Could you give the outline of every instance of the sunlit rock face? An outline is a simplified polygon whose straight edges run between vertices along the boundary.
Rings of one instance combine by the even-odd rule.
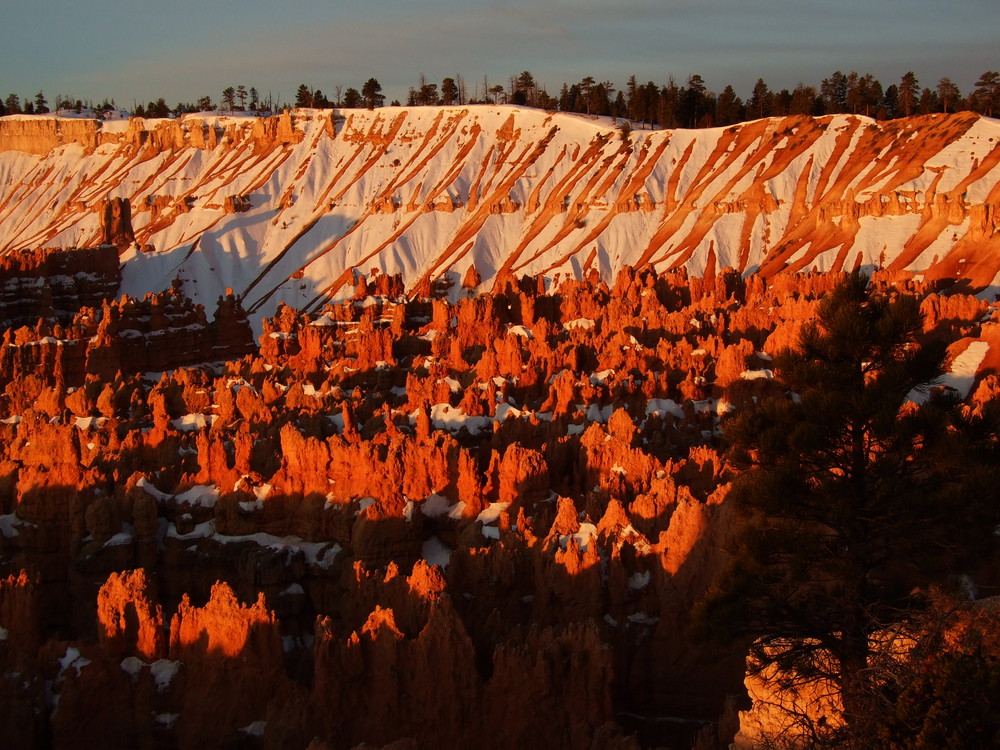
[[[748,689],[759,708],[743,716],[740,743],[769,738],[787,715],[761,710],[773,697],[768,684],[745,680],[741,654],[689,638],[690,611],[727,560],[725,540],[736,519],[726,497],[732,475],[717,441],[724,416],[778,390],[770,360],[808,319],[841,274],[748,275],[726,269],[708,278],[625,268],[610,287],[597,276],[551,284],[538,277],[505,282],[496,292],[447,301],[451,290],[435,283],[432,297],[405,297],[401,277],[357,277],[350,299],[309,314],[284,305],[262,323],[258,350],[219,356],[221,342],[198,350],[204,318],[177,288],[138,301],[127,297],[74,313],[57,339],[53,322],[7,332],[0,376],[0,649],[3,722],[17,722],[19,743],[29,748],[48,738],[53,747],[204,746],[304,747],[315,738],[331,747],[406,745],[630,748],[690,741],[695,729],[720,717],[728,696]],[[902,272],[881,272],[872,283],[919,296],[926,313],[924,334],[952,341],[950,371],[942,381],[981,414],[996,408],[996,311],[988,303]],[[245,313],[235,296],[221,300],[214,321],[246,331]],[[729,743],[736,731],[733,711],[714,733]],[[84,347],[81,370],[67,366],[72,340]],[[656,716],[691,719],[669,733]]]
[[[970,113],[926,116],[883,122],[850,115],[774,118],[709,130],[635,131],[625,138],[610,121],[511,107],[480,106],[461,108],[388,108],[376,110],[298,110],[271,118],[191,116],[178,120],[103,122],[17,117],[0,121],[0,250],[90,246],[103,241],[120,246],[124,263],[124,291],[138,297],[181,279],[187,295],[207,306],[230,286],[252,312],[273,314],[280,300],[307,311],[350,295],[358,273],[400,274],[407,291],[450,273],[468,287],[493,290],[514,274],[580,279],[593,269],[609,284],[624,265],[665,270],[683,267],[699,277],[730,266],[741,273],[849,269],[862,266],[921,272],[928,278],[965,279],[978,289],[993,284],[1000,269],[997,234],[1000,223],[1000,122]]]
[[[766,686],[745,683],[743,654],[690,638],[690,612],[728,559],[725,542],[737,519],[726,498],[732,475],[720,437],[726,416],[781,390],[771,358],[791,346],[846,267],[881,265],[872,283],[920,297],[925,335],[949,342],[949,372],[943,379],[973,414],[995,414],[1000,347],[996,309],[980,291],[994,277],[995,122],[965,115],[880,124],[854,117],[760,121],[717,131],[634,132],[629,140],[601,122],[512,108],[296,112],[269,119],[207,117],[65,128],[55,119],[0,119],[0,228],[3,335],[0,352],[0,724],[19,747],[593,747],[684,746],[738,694],[768,699]],[[779,724],[763,713],[746,715],[740,741],[756,742]],[[735,735],[734,711],[713,733],[725,744]]]

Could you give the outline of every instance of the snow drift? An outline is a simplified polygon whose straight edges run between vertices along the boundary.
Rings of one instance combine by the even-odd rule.
[[[925,116],[881,123],[859,116],[771,118],[717,129],[620,132],[611,121],[511,107],[479,106],[296,111],[269,118],[188,115],[179,120],[86,121],[24,116],[0,118],[0,253],[43,247],[86,247],[105,241],[101,216],[110,198],[128,201],[135,241],[122,247],[123,291],[135,295],[166,288],[178,278],[187,294],[209,306],[230,286],[251,313],[272,314],[280,302],[313,311],[329,300],[350,296],[357,274],[402,274],[409,291],[441,278],[488,288],[511,275],[544,274],[554,281],[596,271],[609,282],[624,265],[666,269],[684,266],[699,276],[727,267],[770,275],[782,270],[843,270],[863,265],[924,273],[929,278],[964,278],[977,290],[991,287],[1000,274],[1000,122],[970,113]]]

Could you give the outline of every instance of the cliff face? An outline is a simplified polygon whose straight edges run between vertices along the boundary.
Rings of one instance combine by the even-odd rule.
[[[777,390],[768,362],[793,327],[809,320],[839,274],[717,275],[711,278],[625,269],[610,288],[597,277],[548,287],[540,277],[507,282],[496,293],[461,299],[389,297],[403,282],[383,275],[356,280],[352,299],[309,314],[284,306],[265,322],[260,350],[213,365],[182,366],[202,335],[188,320],[195,311],[175,291],[105,304],[97,332],[74,321],[87,352],[82,383],[58,382],[45,370],[9,372],[0,399],[0,501],[0,724],[16,726],[23,747],[305,747],[314,736],[335,749],[415,740],[419,748],[477,746],[635,748],[634,731],[646,746],[689,746],[690,725],[673,736],[658,716],[713,720],[744,677],[742,657],[688,637],[689,613],[728,558],[724,542],[736,521],[726,496],[733,470],[717,450],[721,415]],[[969,295],[941,295],[938,284],[881,271],[872,282],[919,296],[926,314],[925,334],[953,341],[954,371],[944,378],[973,409],[996,410],[997,310]],[[3,354],[60,343],[20,341],[38,332],[24,328],[9,334]],[[241,310],[229,299],[215,317],[237,326]],[[154,356],[164,373],[142,376]]]
[[[123,251],[125,292],[136,295],[165,288],[178,273],[195,300],[207,303],[231,286],[252,311],[272,314],[281,300],[307,310],[351,294],[358,272],[399,273],[409,290],[449,274],[489,290],[514,273],[581,279],[592,269],[609,283],[624,265],[662,270],[684,267],[698,275],[726,267],[772,275],[782,270],[839,270],[868,265],[922,272],[929,278],[965,278],[979,288],[993,283],[1000,269],[1000,123],[971,114],[937,115],[881,123],[855,116],[774,118],[711,130],[636,132],[625,138],[608,123],[534,110],[487,107],[322,111],[304,110],[268,119],[215,117],[116,124],[20,118],[0,119],[0,251],[43,246],[86,246],[109,238],[104,198],[115,195],[129,203],[133,233],[114,234]]]
[[[996,308],[933,275],[975,280],[995,273],[996,122],[963,115],[878,125],[859,118],[768,120],[715,131],[634,134],[630,141],[583,118],[487,107],[287,115],[267,120],[215,118],[128,124],[71,137],[55,120],[38,120],[43,153],[0,152],[0,315],[0,722],[21,747],[266,747],[438,747],[499,746],[622,748],[645,746],[688,746],[690,726],[673,736],[659,716],[713,720],[743,677],[743,658],[688,638],[689,613],[724,562],[735,513],[725,500],[732,473],[718,449],[722,416],[776,391],[770,357],[796,338],[841,274],[786,271],[881,262],[872,283],[919,297],[927,335],[950,342],[951,372],[943,379],[975,414],[996,414],[1000,337]],[[26,120],[15,118],[7,142],[29,147]],[[255,350],[244,303],[254,308],[263,334]],[[13,250],[85,243],[110,242],[94,250]]]
[[[55,117],[14,116],[4,118],[0,123],[0,151],[14,151],[37,155],[44,155],[65,145],[78,144],[86,151],[93,151],[100,141],[100,123],[94,120],[76,119],[67,119]]]

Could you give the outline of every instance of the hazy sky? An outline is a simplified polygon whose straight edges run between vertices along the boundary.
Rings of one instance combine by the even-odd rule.
[[[623,86],[629,75],[663,84],[671,74],[682,84],[693,72],[701,75],[710,90],[719,91],[730,82],[745,99],[759,76],[776,90],[803,82],[816,85],[835,70],[871,72],[887,86],[911,69],[925,87],[948,75],[966,94],[983,71],[1000,69],[1000,8],[997,0],[581,0],[366,0],[196,0],[160,2],[108,0],[0,0],[4,31],[0,51],[0,95],[32,96],[41,88],[51,104],[57,94],[82,99],[114,98],[123,107],[163,96],[171,106],[207,95],[218,101],[225,86],[242,84],[290,102],[300,82],[321,90],[332,99],[337,84],[359,88],[372,75],[379,80],[388,99],[404,98],[423,72],[430,82],[462,74],[471,96],[486,74],[492,85],[528,69],[555,96],[562,81],[573,83],[588,75]]]

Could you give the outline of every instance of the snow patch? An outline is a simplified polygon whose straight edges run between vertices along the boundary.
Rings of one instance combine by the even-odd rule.
[[[423,542],[422,549],[422,557],[429,563],[438,566],[443,569],[447,568],[453,550],[445,545],[435,536]]]
[[[219,498],[219,492],[214,485],[196,485],[186,491],[175,496],[178,503],[207,508],[214,508]]]
[[[169,686],[171,682],[178,673],[181,663],[180,661],[173,661],[165,659],[161,659],[150,664],[150,671],[152,675],[158,692],[164,692]]]

